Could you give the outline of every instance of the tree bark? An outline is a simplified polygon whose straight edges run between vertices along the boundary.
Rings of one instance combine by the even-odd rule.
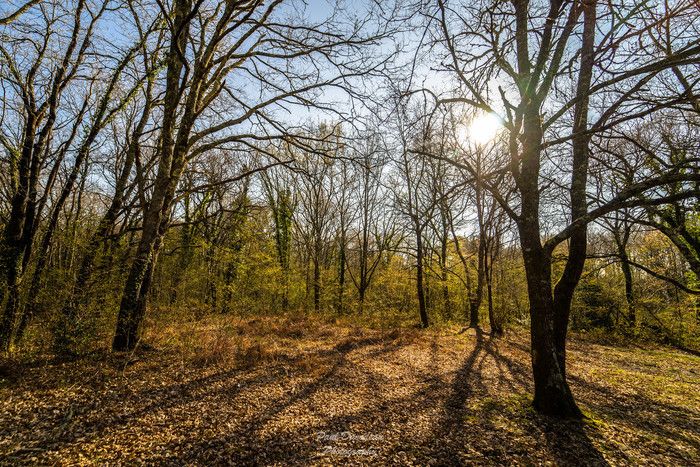
[[[169,50],[164,103],[164,115],[159,152],[159,164],[151,198],[144,215],[141,238],[123,291],[112,348],[116,351],[132,350],[136,344],[145,309],[145,298],[148,293],[160,243],[169,222],[171,205],[174,199],[176,187],[186,163],[189,136],[196,117],[195,110],[203,76],[200,71],[195,73],[187,99],[187,104],[177,129],[177,139],[173,135],[176,128],[177,109],[181,99],[180,78],[184,65],[180,50],[184,50],[188,34],[189,15],[191,8],[191,0],[177,0],[174,6],[174,20]]]
[[[427,312],[427,308],[425,295],[424,282],[423,248],[422,239],[422,233],[420,227],[416,226],[417,269],[416,272],[416,289],[419,308],[419,314],[421,323],[421,327],[426,328],[429,326],[429,320]]]
[[[541,248],[539,238],[539,227],[536,231],[523,226],[521,233],[526,274],[530,307],[531,329],[531,354],[535,391],[533,403],[536,410],[547,415],[566,418],[580,418],[582,414],[576,404],[566,380],[565,373],[560,365],[560,361],[554,328],[555,322],[555,312],[552,296],[551,273],[551,256]]]
[[[577,85],[577,95],[579,99],[574,109],[574,115],[572,149],[572,177],[570,187],[571,222],[586,215],[588,207],[587,188],[589,157],[589,144],[590,136],[585,132],[588,128],[588,115],[589,99],[588,94],[591,84],[594,60],[594,49],[596,18],[596,0],[582,0],[584,24],[581,54],[581,64]],[[554,308],[555,316],[554,329],[557,354],[562,372],[566,377],[566,339],[573,296],[584,269],[587,249],[587,224],[573,231],[570,237],[568,255],[564,271],[554,290]]]
[[[543,135],[538,102],[531,102],[524,110],[522,142],[522,167],[516,178],[521,197],[521,213],[516,220],[525,268],[530,306],[531,336],[531,357],[535,387],[534,406],[539,412],[549,415],[566,418],[580,418],[582,414],[576,404],[567,382],[561,352],[565,352],[565,347],[558,345],[560,337],[565,339],[565,327],[563,333],[557,333],[556,325],[562,325],[561,319],[557,321],[552,288],[551,265],[551,251],[544,250],[540,237],[540,193],[539,189],[541,146]]]
[[[19,299],[22,259],[27,247],[27,239],[25,234],[27,210],[30,188],[30,172],[32,163],[34,147],[34,135],[36,131],[34,112],[29,112],[25,123],[23,144],[16,170],[16,177],[17,183],[11,201],[11,207],[9,219],[4,229],[2,246],[0,244],[0,265],[4,286],[0,288],[0,306],[6,300],[5,306],[0,326],[0,351],[8,352],[14,328]]]
[[[470,311],[470,322],[469,327],[476,328],[480,327],[479,318],[479,311],[483,297],[484,275],[484,261],[485,251],[484,242],[485,240],[480,233],[478,242],[477,277],[476,289],[472,295],[469,305]]]

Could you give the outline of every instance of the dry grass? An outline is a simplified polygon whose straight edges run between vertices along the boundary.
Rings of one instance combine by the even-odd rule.
[[[665,348],[610,347],[574,338],[570,345],[570,379],[575,394],[589,418],[585,423],[561,422],[538,416],[530,407],[531,381],[527,335],[517,332],[497,341],[479,333],[458,333],[460,329],[366,329],[350,323],[295,317],[262,317],[247,319],[218,315],[198,323],[186,320],[152,323],[144,340],[156,350],[144,346],[133,355],[96,354],[73,362],[34,363],[12,368],[13,378],[5,378],[0,388],[0,464],[56,464],[283,465],[388,464],[392,465],[465,464],[584,465],[629,464],[691,465],[700,463],[700,374],[698,358]]]

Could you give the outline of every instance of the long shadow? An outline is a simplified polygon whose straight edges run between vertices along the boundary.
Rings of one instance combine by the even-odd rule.
[[[448,382],[441,378],[445,370],[406,363],[404,369],[408,381],[418,381],[417,386],[397,397],[388,397],[381,388],[397,382],[376,370],[362,368],[350,354],[362,348],[362,359],[382,358],[406,345],[391,339],[351,337],[331,348],[318,349],[311,357],[329,357],[333,363],[319,377],[278,397],[262,396],[262,410],[246,419],[236,419],[231,432],[199,436],[195,433],[169,443],[144,462],[160,464],[219,464],[232,461],[236,465],[308,463],[318,458],[325,442],[314,435],[321,431],[351,431],[354,426],[400,431],[428,411],[435,421],[433,434],[427,438],[393,440],[380,447],[382,458],[347,458],[350,463],[366,462],[379,463],[385,458],[397,460],[402,451],[412,448],[420,464],[436,458],[440,465],[463,465],[469,463],[514,463],[525,463],[538,462],[528,458],[534,446],[546,451],[560,465],[608,465],[594,444],[596,428],[586,422],[557,420],[537,415],[520,396],[531,388],[531,370],[526,359],[501,351],[504,345],[524,350],[519,344],[487,337],[477,331],[474,344]],[[149,414],[195,403],[205,397],[213,403],[233,403],[242,391],[253,389],[260,392],[271,382],[286,384],[289,375],[280,367],[271,367],[261,374],[236,370],[222,371],[196,379],[144,390],[127,396],[130,403],[146,399],[148,404],[135,406],[134,410],[99,417],[102,407],[113,406],[125,393],[112,394],[72,420],[86,443],[97,439],[108,428],[128,427]],[[697,448],[698,443],[671,429],[671,424],[695,436],[700,435],[700,428],[691,426],[692,420],[683,418],[682,408],[650,400],[642,396],[621,396],[605,386],[596,385],[577,377],[570,377],[575,386],[585,387],[605,401],[588,403],[596,410],[621,421],[637,423],[647,431],[670,439],[678,438]],[[361,409],[336,412],[314,421],[301,419],[296,428],[268,424],[302,407],[308,412],[329,389],[337,395],[359,387],[369,388]],[[515,396],[514,400],[498,400],[504,392],[486,384],[485,372],[493,360],[497,383],[503,382]],[[57,430],[49,435],[52,450],[78,441],[72,434]],[[428,350],[435,363],[441,350],[434,339]],[[57,426],[65,425],[64,415],[59,415],[51,422]],[[648,418],[659,413],[663,415],[663,424]],[[650,409],[629,413],[647,403]],[[625,459],[623,452],[614,452],[617,459]],[[346,458],[340,456],[330,458],[335,463]],[[352,364],[357,371],[345,371]],[[352,377],[361,374],[361,382]],[[6,431],[0,427],[0,439]],[[73,399],[71,405],[81,401]]]
[[[447,465],[460,465],[459,456],[464,449],[461,443],[463,440],[458,435],[468,413],[467,404],[473,393],[473,383],[474,371],[478,357],[483,353],[484,339],[481,331],[477,329],[475,345],[463,363],[456,372],[451,386],[449,395],[443,405],[443,412],[441,418],[436,424],[436,430],[433,437],[426,442],[426,447],[431,456],[435,456]]]
[[[596,429],[581,420],[571,420],[565,421],[543,416],[530,412],[532,422],[545,437],[550,452],[558,462],[564,465],[610,465],[593,443],[589,436],[589,432],[596,433]],[[494,352],[493,356],[504,363],[509,369],[511,374],[516,376],[521,386],[532,390],[532,373],[531,366],[527,363],[507,358],[498,352]],[[529,355],[529,348],[519,343],[509,342],[510,346]]]
[[[47,431],[34,431],[30,436],[40,438],[42,450],[56,450],[77,441],[78,436],[83,443],[99,438],[105,431],[127,426],[135,422],[140,418],[154,412],[165,410],[190,403],[201,398],[201,390],[223,381],[229,382],[225,387],[230,392],[234,387],[236,393],[280,375],[262,375],[255,378],[237,378],[238,370],[227,370],[185,382],[177,382],[164,386],[140,391],[125,398],[125,394],[121,392],[109,394],[89,400],[78,399],[65,401],[66,410],[57,411],[55,406],[47,407],[39,413],[34,414],[46,421]],[[124,405],[126,399],[138,403],[144,400],[151,401],[145,405],[131,411],[103,412],[105,407]],[[4,430],[0,428],[0,438],[4,435]]]
[[[308,423],[292,432],[287,432],[283,429],[272,432],[264,426],[295,404],[304,403],[309,404],[313,396],[322,388],[337,388],[341,390],[349,382],[341,370],[348,362],[346,355],[357,348],[380,344],[380,348],[368,350],[364,355],[380,356],[394,351],[401,346],[391,342],[380,342],[370,339],[356,343],[346,342],[335,347],[341,355],[336,364],[322,376],[287,398],[279,398],[268,405],[269,409],[222,437],[213,439],[189,440],[185,450],[182,443],[175,442],[168,445],[166,451],[184,451],[188,453],[176,458],[174,463],[211,463],[217,461],[212,456],[216,453],[232,456],[228,460],[238,465],[253,465],[261,463],[275,463],[304,465],[328,454],[334,463],[345,460],[351,463],[379,461],[379,457],[357,457],[335,453],[324,453],[324,447],[336,449],[356,448],[382,451],[382,459],[389,457],[406,446],[388,447],[381,439],[377,440],[355,442],[351,440],[329,441],[318,436],[319,432],[334,434],[352,431],[353,425],[360,424],[363,428],[361,435],[366,435],[368,427],[379,427],[383,429],[368,434],[380,435],[391,428],[396,429],[395,421],[402,426],[421,413],[434,407],[435,395],[445,383],[438,377],[429,378],[430,374],[414,374],[417,381],[427,382],[404,397],[391,398],[382,393],[380,381],[386,383],[392,381],[381,374],[376,374],[357,365],[355,369],[367,378],[366,384],[376,391],[365,401],[364,407],[360,410],[325,416],[320,423]],[[146,461],[163,462],[157,455]]]
[[[596,427],[581,421],[563,421],[540,416],[526,407],[516,408],[514,414],[502,405],[494,404],[495,408],[478,408],[469,414],[469,402],[477,393],[488,392],[483,380],[483,367],[486,363],[486,358],[493,359],[498,369],[499,378],[509,382],[511,390],[526,390],[531,388],[531,369],[527,362],[503,354],[494,340],[477,333],[474,347],[456,372],[434,436],[423,445],[425,459],[438,458],[442,465],[457,465],[469,462],[462,456],[469,445],[490,462],[508,462],[510,443],[520,444],[512,435],[493,422],[497,410],[506,410],[530,443],[544,447],[559,465],[609,465],[591,439],[596,436]],[[390,400],[378,394],[375,403],[358,412],[338,414],[324,418],[320,425],[307,425],[293,433],[278,433],[273,445],[266,449],[268,458],[281,462],[294,458],[312,461],[322,446],[313,436],[312,430],[350,430],[351,425],[367,423],[388,407],[396,410],[397,404],[406,414],[394,419],[402,424],[411,422],[412,417],[436,402],[433,392],[444,388],[445,382],[437,378],[431,380],[430,371],[425,374],[419,370],[421,380],[429,383],[404,399]],[[203,455],[207,446],[215,451],[225,449],[227,444],[236,444],[241,437],[251,437],[250,449],[236,457],[237,464],[254,464],[260,453],[259,449],[271,440],[261,433],[263,426],[292,405],[308,400],[321,388],[329,384],[342,385],[351,383],[338,373],[346,363],[345,356],[356,347],[377,344],[377,348],[366,352],[367,357],[373,358],[399,349],[403,346],[398,342],[368,339],[363,342],[344,342],[331,350],[340,354],[340,358],[327,373],[287,399],[278,399],[270,404],[271,409],[225,438],[196,444],[191,451]],[[637,397],[638,404],[651,403],[655,411],[673,411],[673,420],[693,433],[698,429],[687,428],[690,420],[681,420],[681,408]],[[626,406],[623,399],[612,394],[609,389],[600,386],[588,389],[604,394],[611,403]],[[397,444],[386,448],[381,454],[395,459],[399,452],[408,449],[405,444]],[[671,438],[679,433],[662,428],[646,430]],[[477,418],[477,433],[464,431],[465,418],[470,418],[471,430]],[[639,422],[654,425],[640,413],[632,417]],[[529,349],[517,343],[504,343],[529,354]],[[179,458],[183,460],[207,461],[211,459],[196,456]],[[375,393],[382,386],[370,379],[368,383]],[[592,404],[597,412],[608,412],[608,407]],[[493,440],[478,440],[469,436],[493,436]],[[433,341],[429,350],[433,355],[440,351]],[[617,459],[626,459],[624,452],[613,451]],[[574,377],[572,381],[578,385],[591,385]]]
[[[595,447],[589,435],[590,432],[596,432],[595,428],[588,426],[581,420],[562,421],[542,416],[535,416],[538,428],[544,432],[547,445],[549,450],[559,465],[604,466],[610,465],[599,450]],[[618,449],[617,455],[625,457]]]
[[[78,436],[83,443],[100,437],[105,431],[128,426],[139,419],[152,413],[187,405],[206,397],[214,397],[218,394],[222,394],[230,401],[242,391],[272,381],[278,381],[287,377],[280,367],[276,370],[256,376],[252,376],[239,369],[226,370],[184,382],[177,381],[171,384],[143,390],[127,396],[121,391],[87,399],[81,396],[64,401],[56,411],[57,406],[46,407],[38,412],[30,408],[32,416],[38,416],[45,421],[46,430],[34,431],[30,437],[41,441],[41,449],[46,450],[57,450],[76,441]],[[343,342],[331,349],[322,349],[317,352],[320,356],[340,356],[331,370],[316,382],[289,399],[288,405],[317,389],[343,364],[345,356],[355,348],[376,343],[375,339]],[[123,405],[133,402],[137,407],[133,410],[102,413],[105,407]],[[281,404],[272,404],[276,409],[266,416],[258,420],[262,424],[284,409]],[[10,427],[0,427],[0,437],[11,436]],[[207,391],[207,388],[219,386],[215,392]],[[31,419],[28,413],[19,419]],[[150,401],[141,406],[143,400]]]
[[[598,415],[611,422],[630,425],[636,430],[640,430],[649,434],[653,438],[664,438],[668,440],[678,440],[693,448],[696,452],[700,452],[700,425],[698,421],[699,414],[695,411],[695,417],[690,415],[687,407],[678,406],[650,398],[640,394],[621,393],[609,387],[599,383],[593,382],[569,372],[567,379],[574,390],[581,389],[588,392],[587,397],[580,399]],[[687,463],[691,460],[686,452],[680,449],[666,450],[666,452],[677,458],[680,463]],[[622,360],[614,364],[624,367],[628,366],[629,362]],[[655,374],[652,370],[644,369],[645,374]],[[592,399],[588,394],[595,396]]]
[[[568,379],[576,386],[583,388],[598,396],[598,400],[587,399],[586,403],[597,413],[612,421],[631,425],[656,437],[679,440],[693,447],[696,451],[700,453],[700,428],[697,411],[694,417],[689,414],[687,408],[655,400],[640,394],[621,394],[605,386],[591,382],[574,375],[569,375]],[[688,461],[683,456],[678,458]]]
[[[297,403],[308,400],[335,378],[346,384],[352,383],[339,375],[340,371],[348,364],[347,356],[353,351],[363,347],[381,344],[377,339],[367,338],[359,340],[350,339],[335,346],[332,350],[338,357],[331,367],[319,377],[288,396],[281,397],[269,402],[266,410],[258,414],[251,420],[245,422],[231,433],[221,438],[199,440],[193,443],[191,439],[173,443],[168,446],[169,450],[183,453],[172,460],[178,465],[191,462],[216,463],[224,459],[209,458],[209,454],[229,452],[235,455],[235,459],[228,459],[235,461],[235,465],[258,465],[263,455],[266,460],[262,462],[264,464],[273,460],[282,461],[293,458],[308,457],[319,447],[309,442],[308,435],[278,435],[272,440],[259,438],[266,436],[262,432],[263,427]],[[264,453],[258,448],[266,444]],[[350,423],[353,417],[347,417],[346,423]],[[389,346],[384,346],[387,352],[391,350]]]
[[[494,359],[499,369],[505,367],[503,374],[508,380],[512,390],[517,390],[516,384],[522,390],[529,390],[532,386],[532,373],[529,365],[517,360],[505,357],[500,351],[499,344],[500,339],[491,337],[489,341],[489,345],[484,346],[484,350]],[[508,345],[508,343],[504,343],[501,345]]]
[[[449,396],[444,405],[444,415],[439,422],[434,436],[427,444],[430,451],[440,459],[441,465],[462,465],[470,463],[491,462],[496,463],[513,462],[514,456],[523,455],[523,444],[541,444],[544,440],[546,448],[559,465],[609,465],[589,437],[590,428],[580,421],[565,422],[537,415],[532,409],[517,402],[491,399],[490,392],[482,383],[484,376],[482,368],[487,357],[494,361],[498,374],[498,381],[502,380],[513,390],[525,390],[530,388],[531,373],[529,366],[521,362],[508,358],[499,352],[497,339],[490,337],[485,339],[482,333],[477,331],[473,349],[455,375]],[[510,425],[529,439],[524,443],[520,437],[516,437],[506,428]],[[470,401],[478,393],[480,398],[469,413]],[[505,428],[497,419],[504,417],[508,420]],[[462,457],[468,452],[477,457]],[[518,460],[528,463],[529,459],[525,457]],[[491,437],[485,440],[482,436]],[[466,427],[467,422],[472,426]]]
[[[434,383],[403,397],[392,399],[378,397],[361,410],[351,413],[339,413],[323,418],[322,422],[317,424],[307,424],[291,432],[277,430],[272,437],[257,431],[249,431],[250,424],[241,427],[222,438],[199,440],[186,448],[193,454],[177,457],[175,464],[190,463],[211,464],[216,458],[220,464],[224,460],[235,465],[254,465],[269,464],[292,465],[307,465],[315,460],[325,458],[327,464],[339,465],[348,461],[351,465],[364,464],[388,464],[387,460],[393,451],[387,448],[383,436],[388,428],[387,418],[397,415],[397,406],[415,416],[422,406],[426,411],[434,391],[438,389]],[[324,436],[342,435],[344,433],[362,436],[374,436],[376,438],[355,440],[351,439],[329,439]],[[334,449],[363,450],[370,452],[359,455],[327,452],[326,448]],[[175,451],[182,447],[177,443],[168,444],[166,451]],[[163,463],[163,459],[155,455],[145,462]],[[356,425],[363,426],[362,431],[358,432],[351,428]],[[241,446],[240,439],[246,437],[245,446]]]
[[[602,384],[593,382],[569,372],[567,379],[571,384],[574,391],[582,389],[588,393],[581,401],[595,413],[609,422],[629,425],[635,429],[647,433],[652,439],[657,438],[680,441],[700,453],[700,426],[697,411],[694,417],[690,415],[687,408],[652,399],[640,394],[622,394],[615,390]],[[689,454],[681,449],[666,449],[666,454],[676,458],[679,464],[693,463]],[[585,428],[590,432],[592,428],[588,426],[583,427],[570,425],[567,432],[577,432]],[[528,351],[521,343],[510,344],[519,350]],[[624,452],[617,450],[617,454],[624,458]],[[553,434],[548,438],[554,438]],[[667,442],[667,448],[671,446]]]

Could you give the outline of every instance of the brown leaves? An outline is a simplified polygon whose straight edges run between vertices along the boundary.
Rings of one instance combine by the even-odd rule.
[[[36,464],[134,463],[177,464],[350,465],[373,464],[426,465],[465,464],[619,464],[638,463],[691,464],[697,462],[700,448],[700,396],[690,390],[698,387],[697,359],[666,350],[658,352],[627,348],[611,348],[577,340],[571,344],[570,374],[573,390],[590,419],[585,422],[564,422],[538,417],[530,407],[531,377],[526,336],[517,334],[500,340],[435,331],[398,330],[382,332],[309,321],[260,318],[256,320],[218,322],[196,327],[180,327],[181,335],[163,340],[150,336],[160,350],[137,353],[131,365],[124,365],[123,356],[108,355],[69,362],[24,367],[18,380],[5,382],[0,392],[0,455],[4,462]]]

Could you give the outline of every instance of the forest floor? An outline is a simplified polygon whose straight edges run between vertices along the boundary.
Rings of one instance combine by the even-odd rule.
[[[529,406],[532,389],[528,339],[524,332],[512,332],[500,340],[472,331],[373,330],[306,319],[222,318],[202,324],[182,323],[149,331],[143,347],[129,355],[98,353],[68,362],[38,360],[4,367],[0,382],[0,464],[12,464],[303,465],[513,465],[700,465],[700,357],[665,348],[610,347],[574,337],[570,343],[570,380],[574,394],[588,418],[581,422],[562,422],[537,415]]]

